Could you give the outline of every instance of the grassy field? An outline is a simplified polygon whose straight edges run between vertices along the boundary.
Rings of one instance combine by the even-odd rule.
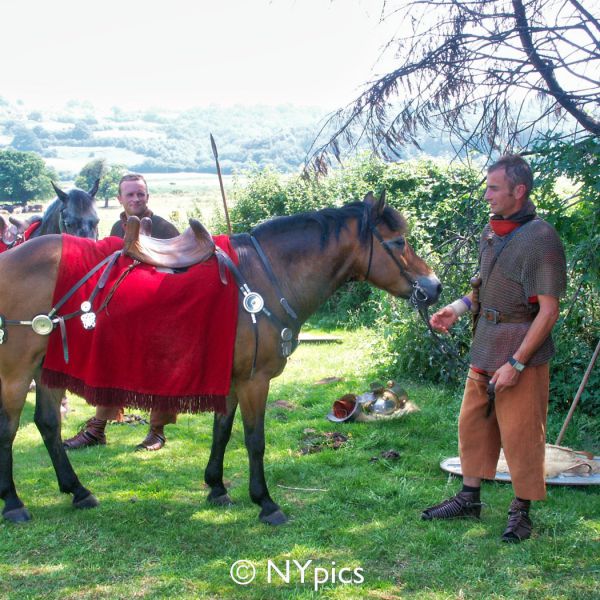
[[[547,501],[533,506],[534,539],[515,546],[499,542],[512,492],[508,484],[484,483],[483,499],[486,503],[481,521],[424,522],[419,519],[421,509],[454,493],[460,482],[439,470],[440,459],[457,454],[456,424],[461,392],[420,385],[398,378],[421,411],[398,420],[374,423],[334,424],[324,419],[334,400],[346,392],[360,393],[368,389],[378,342],[370,331],[340,332],[343,344],[301,344],[281,377],[273,381],[267,413],[266,473],[272,495],[291,519],[286,525],[275,529],[258,523],[258,508],[249,501],[247,459],[238,415],[226,460],[225,474],[235,506],[220,509],[206,504],[202,475],[209,451],[212,418],[208,415],[181,415],[176,426],[167,426],[168,445],[158,453],[134,453],[132,448],[146,434],[146,425],[109,425],[107,446],[74,452],[70,456],[81,479],[99,498],[101,505],[95,510],[74,511],[69,499],[58,492],[50,462],[32,419],[33,401],[29,398],[15,445],[15,482],[34,519],[21,526],[0,522],[0,597],[7,600],[42,599],[262,599],[357,598],[388,599],[590,599],[600,597],[600,489],[550,487]],[[94,411],[74,397],[63,434],[71,436]],[[235,584],[230,573],[239,560],[251,561],[257,573],[248,585]],[[326,434],[337,432],[348,439],[334,450]],[[248,564],[232,571],[240,579],[252,573]],[[316,383],[327,376],[340,379],[324,385]],[[397,452],[397,458],[382,457],[389,449]],[[322,451],[305,453],[306,447]]]

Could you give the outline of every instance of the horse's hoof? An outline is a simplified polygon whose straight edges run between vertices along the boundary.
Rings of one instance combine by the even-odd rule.
[[[260,521],[269,525],[277,526],[287,523],[288,519],[282,510],[277,510],[272,513],[268,515],[264,516],[259,516]]]
[[[4,512],[3,513],[3,517],[7,520],[14,523],[26,522],[31,520],[31,516],[28,510],[24,507],[20,507]]]
[[[79,509],[88,509],[98,507],[99,503],[98,499],[91,493],[82,499],[77,501],[73,500],[73,504],[74,508]]]
[[[232,500],[228,494],[224,494],[217,497],[208,497],[207,500],[210,503],[217,506],[230,506],[234,504],[233,500]]]

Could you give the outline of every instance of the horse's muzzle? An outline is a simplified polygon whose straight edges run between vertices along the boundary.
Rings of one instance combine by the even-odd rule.
[[[441,283],[435,275],[417,277],[415,282],[413,292],[411,296],[411,302],[418,308],[423,308],[435,304],[439,299],[442,289]]]

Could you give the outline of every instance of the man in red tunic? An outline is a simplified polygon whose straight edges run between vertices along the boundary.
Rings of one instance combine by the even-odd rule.
[[[148,207],[149,196],[146,182],[143,176],[138,174],[128,174],[123,176],[119,184],[118,193],[118,199],[124,209],[118,221],[114,223],[109,235],[123,238],[128,217],[133,215],[140,218],[149,217],[152,222],[151,236],[160,239],[166,239],[175,237],[180,234],[176,227],[163,218],[153,213]],[[87,421],[86,426],[73,437],[64,441],[65,449],[75,449],[106,444],[105,428],[108,420],[117,420],[121,418],[123,409],[118,407],[97,406],[95,417]],[[150,429],[144,440],[135,447],[139,450],[157,451],[161,449],[166,441],[164,430],[164,425],[176,422],[176,413],[161,411],[153,409],[150,416]]]
[[[529,511],[531,501],[544,499],[546,494],[544,464],[547,410],[549,394],[549,361],[554,353],[551,331],[559,315],[559,298],[566,289],[566,268],[563,247],[554,228],[536,215],[535,207],[529,197],[534,180],[529,165],[519,156],[507,155],[488,168],[485,199],[489,202],[492,216],[482,235],[480,243],[480,267],[481,285],[478,299],[471,293],[436,312],[431,319],[432,328],[444,333],[470,308],[478,314],[471,350],[471,367],[467,377],[459,419],[459,444],[464,486],[457,495],[422,512],[424,520],[480,516],[480,485],[482,479],[494,479],[500,448],[504,450],[515,495],[509,509],[508,523],[501,539],[506,542],[519,542],[530,537],[532,526]]]

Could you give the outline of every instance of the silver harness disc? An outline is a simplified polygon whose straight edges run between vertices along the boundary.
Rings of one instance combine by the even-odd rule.
[[[48,335],[53,331],[54,325],[50,317],[42,314],[34,317],[31,322],[31,326],[33,330],[36,334],[43,335]]]
[[[254,314],[259,313],[263,309],[264,305],[264,300],[261,295],[256,292],[250,292],[244,296],[243,302],[243,306],[245,310],[249,313]]]

